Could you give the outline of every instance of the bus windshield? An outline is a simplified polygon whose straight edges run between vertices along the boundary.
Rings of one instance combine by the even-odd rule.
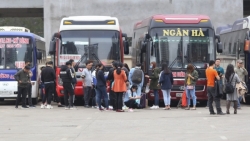
[[[9,37],[4,36],[0,36],[0,69],[12,69],[23,68],[25,65],[25,61],[30,61],[32,65],[33,55],[33,51],[32,42],[31,38],[18,36],[14,37],[13,36]]]
[[[61,44],[59,52],[60,52],[59,61],[59,65],[64,65],[66,61],[70,60],[68,59],[74,59],[76,63],[77,62],[81,59],[80,64],[84,65],[86,60],[90,60],[97,61],[98,58],[104,65],[109,65],[115,60],[119,60],[120,62],[120,44],[119,33],[118,31],[100,30],[82,30],[80,31],[62,31],[61,34]]]
[[[207,28],[154,28],[149,32],[153,40],[151,47],[151,51],[150,62],[155,61],[158,66],[163,63],[167,63],[170,68],[186,68],[190,62],[198,68],[206,68],[208,61],[215,58],[214,37],[214,30]]]

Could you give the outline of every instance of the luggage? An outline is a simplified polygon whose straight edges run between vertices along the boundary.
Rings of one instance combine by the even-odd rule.
[[[147,103],[146,94],[144,93],[141,94],[140,103],[140,108],[146,108],[147,107]]]

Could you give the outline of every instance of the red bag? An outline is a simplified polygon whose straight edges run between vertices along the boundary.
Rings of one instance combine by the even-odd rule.
[[[184,91],[182,95],[182,102],[181,106],[184,107],[188,106],[187,105],[186,91]]]

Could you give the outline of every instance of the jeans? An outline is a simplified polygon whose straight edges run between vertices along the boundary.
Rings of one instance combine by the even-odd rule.
[[[43,99],[43,105],[46,101],[46,99],[49,106],[51,104],[52,94],[53,93],[54,93],[55,84],[53,83],[49,83],[45,84],[45,95]]]
[[[83,87],[84,91],[84,98],[85,106],[88,105],[89,105],[89,101],[91,96],[91,87],[89,86],[85,87]]]
[[[25,99],[26,99],[27,92],[27,88],[25,87],[18,87],[18,93],[16,101],[16,106],[17,108],[20,101],[20,97],[22,96],[22,107],[25,107],[26,105]]]
[[[241,95],[238,99],[238,107],[241,107],[241,104],[240,103],[242,100],[243,99]]]
[[[101,108],[101,100],[103,97],[105,104],[105,106],[108,110],[108,105],[109,107],[108,102],[108,96],[106,91],[106,87],[104,86],[98,86],[97,88],[98,94],[97,95],[98,99],[97,97],[98,100],[97,100],[99,108],[100,110]]]
[[[186,94],[188,105],[189,106],[190,106],[190,102],[191,96],[193,101],[193,106],[196,106],[196,98],[195,91],[195,87],[192,89],[186,89]]]
[[[74,89],[74,85],[73,87],[72,83],[63,83],[64,93],[64,98],[65,106],[68,107],[73,107],[73,103]],[[68,101],[69,98],[69,103]]]
[[[171,96],[170,95],[171,89],[166,89],[168,90],[162,90],[164,101],[164,103],[166,106],[171,104]]]
[[[131,109],[132,108],[138,108],[138,104],[136,103],[135,99],[131,99],[123,103],[125,104],[125,105]]]
[[[116,96],[117,104],[117,110],[122,110],[123,102],[123,92],[116,92],[117,98]]]
[[[30,106],[34,105],[32,103],[32,96],[31,98],[32,92],[32,85],[30,84],[28,84],[27,89],[28,98],[28,102],[29,106]]]
[[[215,101],[216,109],[217,109],[217,113],[222,112],[221,110],[220,103],[220,98],[218,97],[217,96],[215,92],[215,87],[209,87],[208,85],[207,89],[208,95],[209,109],[210,113],[214,113],[213,107],[212,103],[213,105],[213,101]]]
[[[155,89],[153,90],[154,94],[154,104],[155,106],[159,106],[159,94],[157,89]]]

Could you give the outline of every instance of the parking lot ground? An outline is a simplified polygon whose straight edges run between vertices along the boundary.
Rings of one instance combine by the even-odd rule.
[[[146,109],[136,110],[132,113],[131,112],[117,113],[112,111],[102,112],[91,108],[87,109],[82,106],[77,106],[77,110],[64,110],[64,108],[58,108],[55,104],[53,109],[40,109],[38,104],[36,108],[22,109],[15,109],[14,105],[8,104],[7,105],[1,104],[0,109],[0,141],[160,141],[164,140],[169,141],[218,141],[229,140],[248,141],[250,137],[250,122],[249,118],[250,113],[250,109],[249,105],[243,105],[241,110],[239,110],[237,115],[232,114],[233,112],[233,108],[231,108],[231,114],[222,116],[216,115],[209,115],[208,109],[202,107],[198,107],[197,110],[188,110],[178,109],[174,107],[170,110],[159,109],[155,110]],[[222,108],[225,113],[225,102],[222,102],[223,104]]]

